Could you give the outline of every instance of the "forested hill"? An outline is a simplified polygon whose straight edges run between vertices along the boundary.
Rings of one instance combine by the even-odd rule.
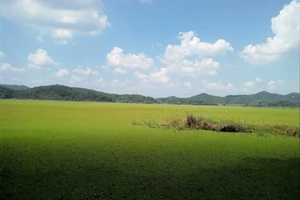
[[[106,102],[113,102],[136,103],[158,103],[158,101],[151,97],[147,97],[140,95],[125,95],[111,94],[97,91],[89,89],[68,87],[61,85],[57,85],[43,86],[31,88],[24,90],[16,90],[6,87],[2,85],[0,88],[0,99],[22,99],[45,100],[52,100],[75,101],[83,101]]]
[[[202,105],[232,105],[255,106],[259,107],[261,106],[284,107],[299,107],[300,103],[300,93],[291,93],[286,95],[282,95],[273,93],[269,93],[264,91],[256,94],[246,95],[229,95],[224,97],[220,97],[211,95],[204,93],[194,96],[187,98],[179,98],[175,97],[159,98],[158,100],[163,103],[176,104],[181,104]]]
[[[187,98],[180,98],[173,96],[165,98],[160,98],[156,99],[152,97],[148,97],[136,94],[127,94],[123,95],[106,93],[84,88],[69,87],[61,85],[40,86],[40,87],[29,88],[25,86],[9,85],[0,85],[0,99],[22,99],[45,100],[81,101],[108,102],[137,103],[157,103],[174,104],[197,105],[230,105],[255,106],[289,107],[300,107],[299,93],[292,93],[285,95],[270,93],[264,91],[256,94],[246,95],[229,95],[225,97],[220,97],[211,95],[204,93]]]
[[[281,95],[273,93],[269,93],[265,91],[263,91],[256,94],[248,95],[230,95],[225,97],[226,99],[232,103],[236,103],[238,104],[240,103],[249,104],[253,103],[260,104],[268,103],[273,104],[287,102],[295,103],[299,103],[300,99],[299,93],[292,93],[285,95]]]
[[[12,89],[17,90],[25,90],[29,89],[29,87],[22,85],[12,85],[0,84],[0,86],[1,86]]]

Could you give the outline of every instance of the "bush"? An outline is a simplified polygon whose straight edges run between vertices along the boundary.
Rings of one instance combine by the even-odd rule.
[[[198,128],[198,121],[192,114],[188,114],[186,117],[186,126],[190,128]]]
[[[169,119],[170,120],[160,122],[159,124],[164,127],[173,128],[177,130],[182,130],[185,126],[185,120],[181,118],[177,118],[176,117]]]
[[[289,127],[280,133],[283,135],[288,136],[300,137],[300,129],[298,128],[299,129],[295,128]]]
[[[226,124],[220,127],[220,131],[223,132],[247,132],[246,130],[243,126],[236,124],[232,122],[228,123],[230,124]]]
[[[206,130],[219,131],[220,129],[218,125],[206,120],[207,121],[202,122],[201,125],[201,129]]]

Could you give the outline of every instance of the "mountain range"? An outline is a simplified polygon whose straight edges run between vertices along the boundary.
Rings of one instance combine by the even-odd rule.
[[[246,95],[230,95],[223,97],[215,96],[204,93],[187,98],[181,98],[173,96],[164,98],[158,98],[148,97],[136,94],[122,94],[124,95],[106,93],[84,88],[71,87],[60,85],[41,86],[32,88],[22,85],[8,85],[0,84],[0,99],[22,99],[45,100],[81,101],[108,102],[137,103],[148,103],[157,104],[161,103],[168,104],[202,105],[231,105],[256,106],[292,107],[299,107],[300,103],[300,93],[292,93],[285,95],[276,94],[263,91],[256,94]]]

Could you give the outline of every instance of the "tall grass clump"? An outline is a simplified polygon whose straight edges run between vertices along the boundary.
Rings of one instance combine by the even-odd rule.
[[[186,124],[185,122],[186,127],[191,128],[206,130],[219,131],[220,129],[220,127],[212,120],[206,117],[205,115],[201,114],[197,116],[195,116],[191,114],[187,114],[186,117]]]
[[[152,128],[169,128],[179,130],[187,129],[206,130],[222,132],[243,133],[257,133],[260,135],[278,135],[289,136],[300,137],[300,127],[294,127],[285,125],[281,125],[275,124],[277,125],[267,124],[255,124],[230,121],[231,120],[215,121],[207,117],[203,114],[195,115],[188,113],[184,118],[174,117],[170,119],[158,122],[152,121],[136,121],[131,124],[134,125],[139,125],[146,126]]]
[[[177,130],[183,130],[185,127],[185,120],[184,118],[174,117],[164,121],[160,121],[158,124],[163,127],[165,128],[169,128]]]

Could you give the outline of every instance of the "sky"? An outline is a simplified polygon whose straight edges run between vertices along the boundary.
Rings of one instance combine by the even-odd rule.
[[[169,96],[188,97],[202,93],[220,96],[239,94],[254,94],[261,91],[283,94],[299,92],[300,18],[300,0],[190,0],[50,0],[1,0],[0,5],[0,84],[8,84],[25,85],[29,87],[58,84],[74,87],[82,87],[110,93],[125,94],[139,94],[156,98]]]

